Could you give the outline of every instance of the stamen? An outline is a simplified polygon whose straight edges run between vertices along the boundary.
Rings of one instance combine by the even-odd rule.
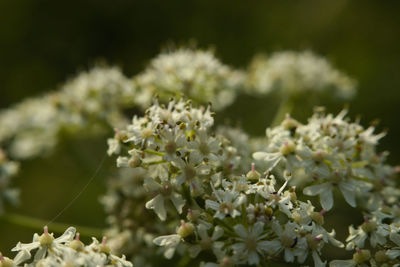
[[[79,241],[80,239],[80,233],[78,233],[80,232],[76,233],[75,240]]]
[[[102,241],[102,245],[104,245],[105,246],[107,242],[107,237],[105,236],[103,236]]]
[[[324,209],[322,209],[319,213],[320,215],[324,215],[327,211]]]
[[[255,172],[255,163],[251,163],[251,171],[254,172]]]
[[[48,234],[48,226],[44,226],[44,234]]]

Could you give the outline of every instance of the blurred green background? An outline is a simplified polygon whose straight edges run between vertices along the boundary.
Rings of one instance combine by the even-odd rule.
[[[389,134],[381,143],[381,150],[391,150],[390,163],[395,164],[400,163],[400,127],[399,123],[400,71],[400,2],[367,0],[305,1],[234,1],[230,0],[210,1],[161,1],[107,0],[86,1],[2,0],[0,6],[0,108],[6,108],[24,98],[57,89],[63,82],[81,70],[86,69],[99,60],[105,60],[109,65],[120,65],[126,75],[131,76],[142,70],[150,59],[159,53],[162,48],[174,44],[186,44],[194,40],[200,48],[215,48],[216,54],[223,62],[244,69],[255,53],[283,50],[299,50],[310,49],[328,58],[335,66],[359,81],[359,92],[355,100],[350,103],[350,113],[352,118],[361,113],[364,126],[374,119],[380,119],[379,130],[389,128]],[[22,190],[22,204],[14,212],[50,220],[76,195],[92,174],[103,157],[106,145],[102,139],[80,138],[68,140],[59,146],[52,157],[25,162],[16,183]],[[103,208],[98,202],[98,195],[105,191],[105,177],[110,174],[105,166],[85,193],[56,220],[67,223],[99,227],[105,227]],[[266,124],[262,120],[245,121],[246,114],[253,114],[265,103],[247,98],[238,105],[231,120],[240,120],[249,133],[263,135]],[[0,250],[6,254],[18,241],[30,242],[33,230],[0,222]],[[331,105],[329,110],[335,112],[341,109],[342,105]],[[337,235],[342,239],[347,235],[347,231]],[[106,159],[106,165],[112,165],[112,159]],[[91,162],[83,164],[83,158]]]

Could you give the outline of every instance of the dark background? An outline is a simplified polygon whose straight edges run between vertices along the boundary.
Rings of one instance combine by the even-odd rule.
[[[0,108],[6,108],[26,97],[57,89],[65,80],[72,77],[78,72],[91,66],[98,60],[105,60],[109,65],[120,65],[126,75],[131,76],[142,70],[150,59],[159,53],[162,48],[174,44],[187,44],[194,40],[200,48],[215,48],[216,54],[223,62],[244,69],[255,53],[285,50],[299,50],[310,49],[326,57],[338,68],[358,80],[359,84],[358,96],[350,104],[350,114],[352,118],[361,113],[364,126],[374,119],[380,119],[379,130],[389,128],[389,134],[381,141],[380,150],[391,150],[390,163],[395,164],[400,162],[399,90],[400,82],[400,53],[399,49],[400,31],[400,1],[353,0],[317,1],[234,1],[230,0],[208,1],[130,1],[126,0],[86,1],[2,0],[0,4]],[[17,179],[17,184],[22,190],[22,205],[14,211],[49,220],[71,200],[86,182],[103,156],[106,146],[102,140],[68,140],[58,148],[53,157],[33,160],[24,163],[22,173]],[[103,210],[97,200],[99,194],[105,190],[104,180],[108,173],[102,172],[85,193],[57,221],[97,227],[105,227]],[[6,254],[17,241],[30,242],[32,230],[2,222],[0,226],[0,251]],[[246,130],[254,134],[262,134],[266,126],[254,120],[250,123],[244,123]],[[84,164],[76,156],[77,152],[90,159],[91,164]],[[256,111],[248,102],[238,108],[250,112]],[[332,107],[332,111],[339,111],[342,104]],[[348,232],[339,235],[344,238]],[[108,160],[105,164],[113,164]]]

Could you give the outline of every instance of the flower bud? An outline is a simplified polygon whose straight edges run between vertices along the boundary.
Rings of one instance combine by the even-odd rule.
[[[100,252],[107,254],[110,254],[111,250],[109,246],[106,245],[107,239],[106,237],[103,237],[102,242],[99,247]]]
[[[81,242],[79,238],[80,238],[80,234],[78,233],[77,232],[76,236],[75,240],[74,240],[69,243],[69,247],[77,251],[80,251],[84,246],[83,242]]]
[[[15,266],[13,260],[12,260],[7,257],[3,257],[3,256],[0,252],[0,267],[13,267]]]
[[[325,213],[325,210],[321,210],[321,212],[312,212],[310,216],[313,221],[317,224],[319,225],[323,225],[324,223],[324,218],[323,214]]]
[[[369,250],[358,250],[357,252],[353,254],[353,261],[357,263],[357,264],[361,264],[367,261],[371,258],[371,254]]]
[[[289,114],[287,114],[285,120],[280,124],[287,130],[293,130],[297,128],[299,124],[299,122],[292,118],[291,118]]]
[[[44,232],[39,238],[39,242],[41,246],[50,246],[54,240],[54,239],[53,235],[48,233],[48,228],[46,225],[44,228]]]
[[[182,225],[178,228],[177,233],[179,235],[183,238],[187,237],[194,233],[195,228],[193,224],[191,223],[185,223],[182,219],[181,224]]]
[[[255,170],[255,165],[253,162],[251,165],[251,170],[246,174],[246,178],[251,181],[258,181],[261,175],[260,174],[260,173]]]
[[[296,147],[295,148],[295,144],[291,141],[288,141],[286,142],[282,145],[280,149],[280,153],[285,156],[286,156],[294,152]]]

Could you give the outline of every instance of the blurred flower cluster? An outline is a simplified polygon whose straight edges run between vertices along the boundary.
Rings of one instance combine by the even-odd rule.
[[[320,94],[327,90],[333,96],[349,99],[353,97],[355,93],[356,82],[343,73],[334,68],[326,59],[320,57],[309,51],[301,52],[286,51],[282,52],[277,52],[268,57],[264,55],[256,56],[251,63],[249,69],[249,90],[255,93],[264,95],[276,90],[281,94],[285,95],[290,94],[291,96],[309,94]]]
[[[101,136],[113,130],[115,136],[107,139],[109,156],[115,157],[116,167],[108,182],[107,191],[100,199],[105,209],[109,226],[104,232],[107,237],[101,243],[96,240],[85,246],[71,227],[60,237],[55,239],[46,226],[42,235],[35,234],[31,244],[18,243],[13,250],[18,252],[13,260],[0,255],[0,266],[18,266],[23,263],[32,266],[132,266],[158,266],[162,265],[215,267],[220,266],[268,266],[272,263],[289,263],[316,266],[400,266],[400,190],[396,181],[398,168],[387,164],[388,152],[379,152],[377,146],[384,133],[375,133],[375,126],[364,128],[359,121],[353,122],[346,117],[347,109],[334,116],[319,107],[305,124],[282,111],[288,111],[287,105],[302,105],[301,99],[311,95],[318,98],[327,95],[347,100],[355,95],[355,81],[336,69],[326,60],[308,51],[300,52],[285,51],[255,58],[246,72],[222,64],[210,51],[183,48],[161,54],[151,61],[145,70],[132,78],[125,77],[119,69],[111,67],[97,67],[69,81],[58,91],[25,101],[0,113],[0,144],[4,151],[0,155],[0,200],[17,201],[17,192],[9,187],[10,179],[18,171],[19,161],[49,153],[63,137],[83,132]],[[278,92],[282,103],[264,137],[249,136],[243,129],[220,124],[215,118],[226,107],[235,105],[236,98],[249,93],[267,99],[273,91]],[[336,231],[343,228],[334,217],[342,199],[352,209],[360,224],[348,225],[350,235],[344,240],[337,240]],[[354,251],[352,259],[334,259],[327,250]],[[133,108],[135,113],[131,120],[127,115]],[[125,254],[131,262],[116,256]]]
[[[19,253],[12,259],[0,255],[0,266],[39,266],[94,266],[104,266],[131,267],[133,264],[125,260],[125,257],[120,258],[112,254],[107,244],[106,238],[100,243],[95,237],[90,245],[86,245],[80,240],[80,236],[73,227],[68,228],[60,237],[54,239],[54,235],[49,233],[46,225],[42,235],[34,234],[32,243],[23,244],[20,242],[11,250]],[[33,250],[34,255],[31,254]]]

